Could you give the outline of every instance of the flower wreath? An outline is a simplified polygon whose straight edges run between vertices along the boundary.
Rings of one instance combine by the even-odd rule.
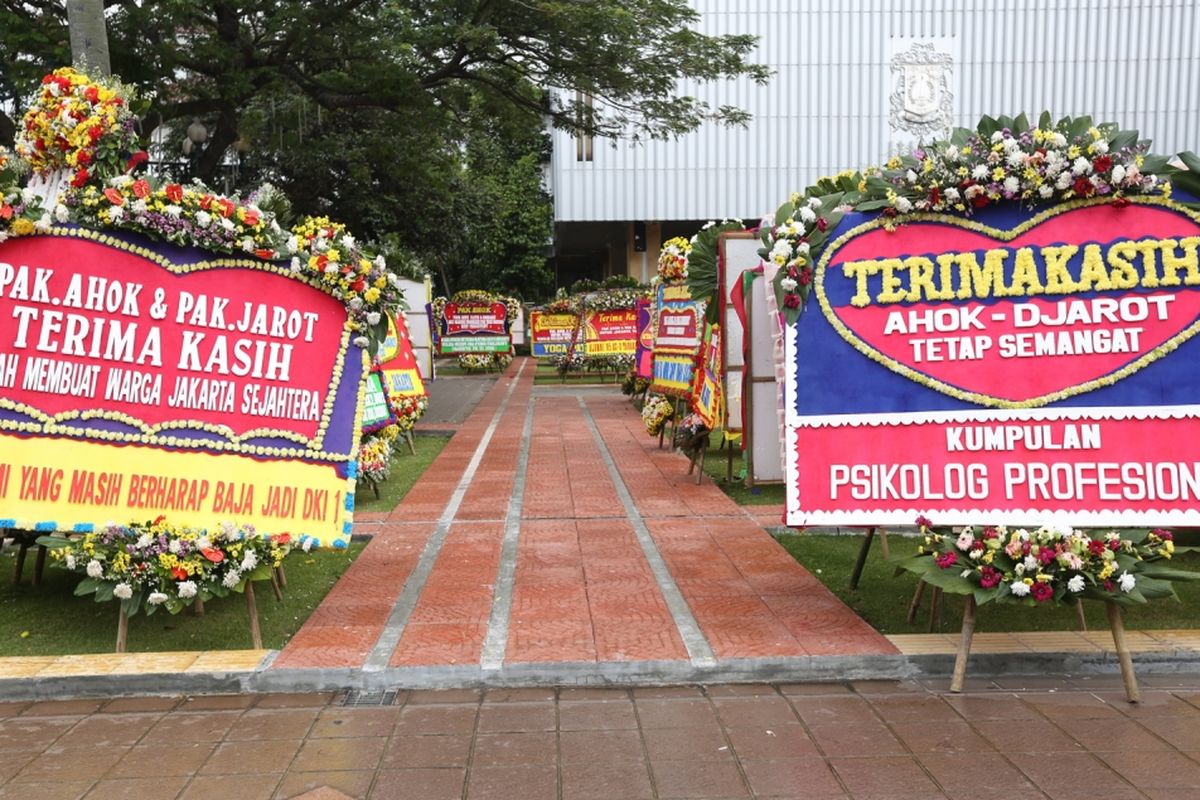
[[[1010,531],[1007,527],[962,528],[957,534],[949,529],[935,529],[929,519],[920,516],[916,521],[922,538],[916,555],[896,560],[897,566],[921,576],[924,581],[951,593],[973,594],[977,603],[1002,602],[1073,604],[1082,599],[1098,599],[1126,605],[1140,604],[1154,598],[1177,597],[1171,581],[1200,579],[1200,573],[1174,569],[1162,564],[1176,552],[1172,532],[1163,529],[1092,532],[1063,527],[1043,526],[1035,530],[1019,529]]]
[[[1171,180],[1193,193],[1200,194],[1200,158],[1188,152],[1176,156],[1187,169],[1172,166],[1170,157],[1148,155],[1149,141],[1140,139],[1136,131],[1122,130],[1112,123],[1094,125],[1090,117],[1065,117],[1054,124],[1047,111],[1033,127],[1024,114],[1017,117],[983,117],[975,130],[959,128],[949,138],[918,147],[908,155],[893,157],[885,166],[823,178],[779,207],[773,220],[762,223],[760,256],[780,267],[773,284],[780,310],[790,325],[800,317],[810,292],[816,262],[845,212],[879,211],[886,217],[897,220],[917,212],[946,212],[970,216],[975,210],[996,204],[1016,202],[1031,206],[1106,195],[1119,204],[1125,196],[1156,193],[1170,196]]]
[[[674,237],[664,242],[657,263],[657,275],[663,282],[674,282],[685,280],[688,276],[688,256],[691,250],[691,245],[688,239],[681,237]]]

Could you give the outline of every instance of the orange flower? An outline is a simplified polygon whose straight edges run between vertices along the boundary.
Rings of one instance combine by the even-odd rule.
[[[0,203],[0,219],[9,220],[13,215],[13,208],[9,205]]]
[[[115,206],[122,206],[124,201],[123,195],[116,189],[111,187],[105,189],[104,192],[105,197]]]
[[[170,183],[172,184],[167,184],[164,191],[169,200],[175,203],[182,201],[183,195],[183,190],[181,185],[176,183]]]
[[[225,560],[225,555],[221,550],[213,548],[206,548],[201,550],[202,555],[208,560],[213,563],[220,563]]]
[[[177,580],[186,580],[190,574],[187,570],[179,566],[171,567],[171,575]]]
[[[151,192],[151,188],[148,182],[143,179],[139,179],[132,184],[133,193],[139,198],[143,199],[149,196]]]
[[[290,533],[285,532],[272,536],[272,542],[278,545],[284,545],[290,542]]]

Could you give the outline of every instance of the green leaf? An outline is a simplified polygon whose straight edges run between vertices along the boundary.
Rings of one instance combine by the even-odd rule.
[[[102,581],[97,583],[95,594],[96,602],[107,602],[113,600],[113,592],[115,584],[109,581]]]
[[[1110,151],[1133,147],[1137,145],[1139,135],[1136,130],[1122,130],[1113,135],[1109,140]]]
[[[74,591],[74,596],[82,596],[96,592],[100,584],[94,579],[89,577],[83,579],[76,587]]]
[[[1038,128],[1042,130],[1052,130],[1053,128],[1052,118],[1049,111],[1043,111],[1039,117],[1038,124]]]
[[[58,549],[71,546],[74,542],[64,537],[53,535],[39,536],[35,541],[38,545],[52,549]]]
[[[1141,576],[1145,576],[1167,580],[1182,581],[1195,581],[1200,580],[1200,572],[1185,570],[1169,566],[1159,560],[1154,562],[1143,562],[1138,570],[1139,582],[1141,581]]]
[[[890,201],[883,199],[877,200],[870,200],[858,203],[855,208],[856,211],[863,212],[881,210],[890,206]]]
[[[1193,173],[1200,174],[1200,157],[1189,151],[1185,151],[1177,154],[1177,158]]]
[[[960,576],[961,568],[957,565],[946,570],[938,569],[930,570],[924,574],[922,579],[927,583],[942,589],[943,591],[955,594],[973,594],[977,586],[974,582]]]

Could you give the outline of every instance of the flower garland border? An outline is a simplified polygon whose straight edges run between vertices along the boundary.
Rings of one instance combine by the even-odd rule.
[[[825,317],[841,338],[861,354],[909,380],[959,400],[991,407],[1021,409],[1039,407],[1116,383],[1163,357],[1200,332],[1200,319],[1159,346],[1126,365],[1101,377],[1054,392],[1021,401],[1014,401],[965,390],[919,372],[879,352],[856,336],[835,313],[825,291],[824,279],[830,259],[849,239],[879,228],[892,228],[897,223],[891,217],[881,216],[847,230],[825,248],[816,267],[815,285],[818,302]],[[1008,230],[997,229],[968,218],[950,214],[918,212],[906,217],[906,222],[933,222],[962,228],[1004,242],[1010,241],[1052,217],[1081,208],[1111,204],[1111,198],[1067,201],[1048,208]],[[1159,206],[1184,215],[1200,225],[1200,214],[1164,197],[1150,196],[1136,196],[1125,198],[1132,204]]]

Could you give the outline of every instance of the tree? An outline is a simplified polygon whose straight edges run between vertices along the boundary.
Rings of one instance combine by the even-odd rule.
[[[107,76],[111,71],[103,4],[102,0],[67,0],[67,14],[73,63],[94,69]]]

